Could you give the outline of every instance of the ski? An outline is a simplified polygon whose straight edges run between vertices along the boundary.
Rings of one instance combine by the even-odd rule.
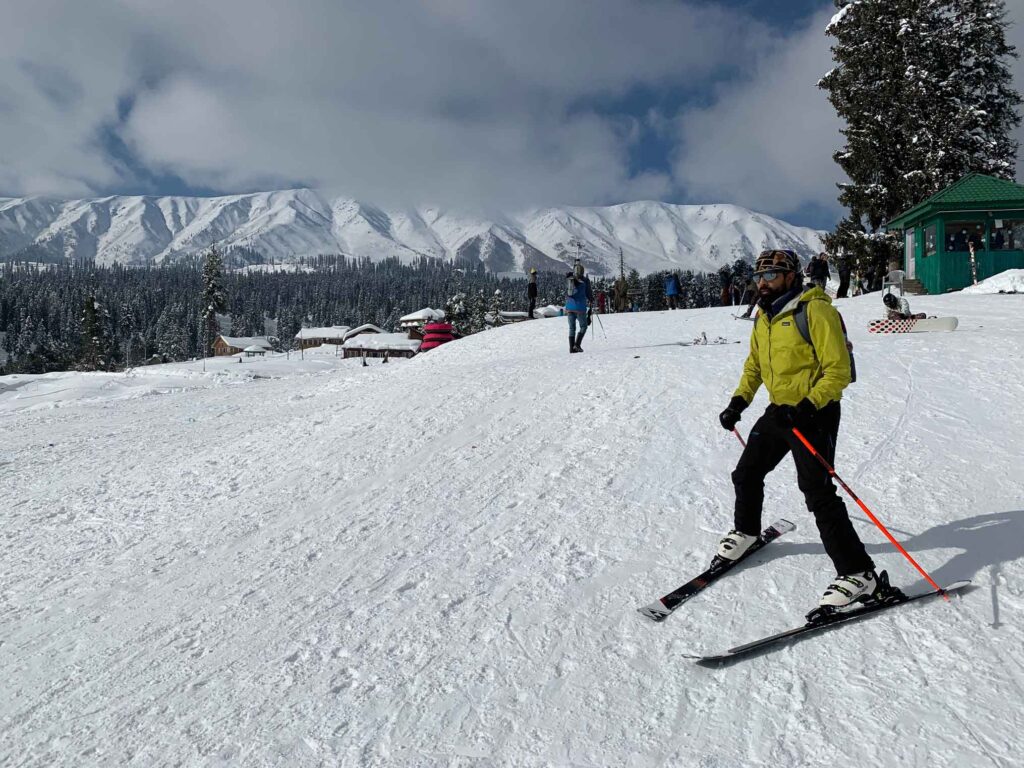
[[[711,565],[707,570],[659,599],[655,602],[637,609],[639,613],[656,622],[663,621],[682,604],[700,592],[734,567],[768,544],[786,533],[795,530],[795,525],[786,519],[779,519],[764,530],[739,560],[730,561],[716,556]]]
[[[941,590],[934,590],[907,596],[898,590],[894,590],[897,596],[890,600],[876,603],[842,612],[833,613],[799,627],[775,634],[731,649],[721,654],[705,656],[688,656],[700,664],[713,666],[732,661],[789,643],[801,637],[827,630],[848,622],[852,622],[894,607],[925,598],[938,596],[959,590],[972,583],[968,580],[953,583]],[[879,574],[880,578],[887,577],[884,571]]]

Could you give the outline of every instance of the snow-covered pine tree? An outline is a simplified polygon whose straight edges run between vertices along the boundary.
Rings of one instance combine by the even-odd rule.
[[[1005,5],[1003,0],[834,0],[838,10],[825,31],[836,40],[832,48],[836,66],[818,82],[846,125],[842,131],[847,144],[833,156],[850,180],[840,184],[839,200],[850,213],[825,239],[828,249],[840,255],[839,264],[866,276],[877,285],[891,261],[899,257],[902,248],[900,233],[885,233],[880,230],[888,220],[972,171],[1013,178],[1017,147],[1012,131],[1021,122],[1015,111],[1022,99],[1012,87],[1008,61],[1017,54],[1005,41]]]
[[[912,174],[924,167],[924,148],[913,139],[915,102],[910,96],[922,83],[909,78],[904,45],[911,37],[925,32],[917,27],[922,0],[834,0],[838,11],[825,30],[836,41],[831,48],[836,66],[819,81],[846,127],[841,130],[847,144],[832,156],[849,180],[839,184],[839,202],[850,211],[850,226],[840,228],[826,237],[826,247],[854,261],[854,269],[865,271],[877,263],[886,264],[898,254],[899,238],[880,232],[884,222],[908,207],[907,202],[912,196],[906,186],[916,180]],[[918,72],[918,78],[928,78],[928,72]]]
[[[92,293],[84,299],[82,315],[82,333],[81,356],[79,360],[79,369],[86,371],[102,371],[111,370],[112,363],[111,356],[111,347],[110,320],[108,312]]]
[[[1010,61],[1019,55],[1006,40],[1006,9],[1004,0],[950,0],[944,4],[947,31],[945,53],[951,60],[948,77],[952,100],[952,114],[947,117],[947,125],[951,128],[950,175],[949,183],[969,172],[973,171],[1014,180],[1018,145],[1012,134],[1021,121],[1016,109],[1021,103],[1021,94],[1014,89]]]
[[[500,289],[496,289],[490,298],[488,313],[490,315],[492,327],[497,327],[503,323],[501,316],[502,304],[502,294]]]
[[[202,355],[207,356],[213,354],[213,344],[219,334],[219,330],[216,314],[226,312],[226,298],[223,286],[223,263],[221,255],[214,244],[206,253],[203,268],[203,289],[201,309],[201,321],[200,325],[203,336]]]
[[[125,367],[130,367],[132,360],[132,352],[137,357],[140,351],[139,349],[132,349],[133,336],[137,323],[132,307],[127,301],[123,301],[120,306],[118,325],[119,338],[124,347],[122,351]]]

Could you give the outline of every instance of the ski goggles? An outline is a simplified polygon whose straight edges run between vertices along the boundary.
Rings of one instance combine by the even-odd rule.
[[[791,270],[776,269],[772,269],[754,273],[751,278],[755,281],[759,281],[770,282],[775,280],[778,276],[790,271]]]

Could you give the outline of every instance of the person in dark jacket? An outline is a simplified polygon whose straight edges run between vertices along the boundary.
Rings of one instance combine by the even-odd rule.
[[[808,265],[807,274],[811,283],[818,286],[824,290],[830,275],[827,252],[820,252],[817,257],[811,259]]]
[[[527,288],[528,298],[528,319],[534,319],[534,314],[537,296],[537,270],[535,267],[530,269]]]
[[[594,295],[589,279],[585,274],[583,263],[577,262],[572,272],[567,273],[567,296],[565,310],[569,325],[569,339],[570,353],[578,353],[583,351],[581,344],[587,329],[594,299]],[[580,328],[577,334],[577,324]]]

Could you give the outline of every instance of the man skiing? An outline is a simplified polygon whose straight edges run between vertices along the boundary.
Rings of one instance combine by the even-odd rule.
[[[732,475],[736,495],[734,527],[719,543],[718,557],[737,561],[755,541],[760,530],[765,478],[790,451],[796,467],[798,484],[809,510],[813,513],[827,554],[831,557],[837,576],[828,586],[820,601],[821,606],[841,607],[867,599],[876,592],[877,580],[873,563],[851,523],[846,508],[826,470],[792,432],[795,426],[829,463],[833,464],[840,417],[841,392],[851,381],[851,363],[839,315],[819,285],[803,290],[799,258],[792,250],[762,251],[755,266],[761,312],[756,320],[740,383],[727,408],[719,416],[722,427],[731,432],[763,383],[768,391],[770,404],[751,429],[749,440]],[[805,312],[812,344],[806,343],[794,318],[796,312]]]
[[[565,310],[569,325],[569,339],[570,353],[578,353],[583,351],[581,345],[589,323],[591,308],[594,300],[594,296],[589,278],[586,276],[583,264],[577,260],[572,272],[567,273],[567,296]],[[580,329],[577,334],[577,323]]]

